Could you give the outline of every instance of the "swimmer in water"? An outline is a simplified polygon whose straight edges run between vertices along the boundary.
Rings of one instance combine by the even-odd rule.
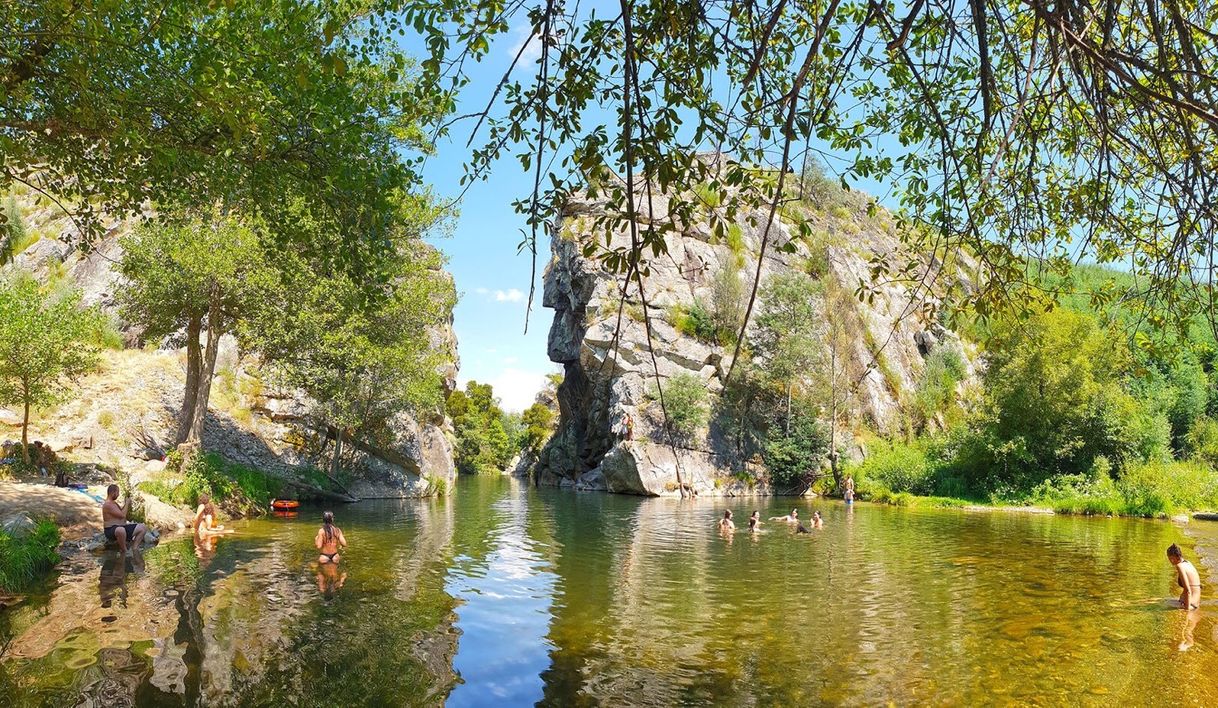
[[[812,520],[813,528],[818,529],[823,529],[823,519],[818,511],[814,511]]]
[[[734,523],[732,519],[732,514],[731,510],[725,510],[723,518],[718,523],[720,530],[724,532],[731,532],[735,530]]]
[[[770,517],[770,521],[780,521],[786,523],[799,523],[798,516],[798,509],[793,508],[790,514],[784,516]]]
[[[1177,572],[1177,582],[1182,590],[1179,601],[1181,609],[1193,610],[1199,607],[1201,596],[1201,585],[1198,571],[1192,563],[1183,559],[1181,550],[1178,545],[1173,543],[1167,549],[1168,560],[1175,568]]]
[[[748,525],[748,529],[750,533],[754,533],[758,532],[761,524],[759,513],[760,512],[756,510],[752,512],[749,518]]]
[[[319,564],[336,563],[341,560],[340,549],[345,549],[347,545],[343,532],[334,523],[333,512],[327,511],[323,515],[323,527],[318,530],[315,540],[315,546],[320,551]]]

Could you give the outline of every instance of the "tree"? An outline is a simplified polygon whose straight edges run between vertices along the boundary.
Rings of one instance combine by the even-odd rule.
[[[710,407],[709,396],[704,379],[695,374],[683,372],[670,377],[663,385],[663,392],[667,417],[666,423],[671,434],[680,439],[688,441],[708,422]],[[659,400],[659,389],[654,387],[650,397]]]
[[[253,302],[266,295],[272,277],[265,262],[258,225],[248,225],[233,215],[212,214],[175,223],[146,223],[122,241],[124,254],[118,268],[129,283],[117,293],[126,318],[143,327],[146,338],[159,339],[184,330],[187,353],[186,383],[178,423],[176,444],[195,442],[201,439],[220,340],[223,335],[232,333]]]
[[[0,189],[16,181],[62,204],[89,236],[103,233],[103,216],[139,216],[150,203],[167,213],[220,202],[271,218],[291,194],[330,214],[344,237],[331,257],[353,262],[380,248],[403,207],[402,197],[421,182],[413,156],[427,151],[429,131],[421,129],[445,107],[436,85],[413,83],[411,64],[397,43],[402,17],[392,13],[394,3],[350,3],[339,0],[228,0],[222,3],[170,0],[153,5],[129,0],[102,3],[30,0],[0,4]]]
[[[311,264],[298,255],[282,252],[275,256],[276,283],[270,288],[271,296],[260,299],[239,332],[242,341],[258,353],[285,385],[305,391],[316,404],[315,416],[326,424],[335,443],[330,465],[332,477],[342,462],[344,440],[387,441],[395,417],[406,412],[425,417],[439,414],[443,405],[443,385],[440,369],[451,353],[436,345],[437,329],[449,321],[456,294],[451,281],[443,271],[441,253],[421,242],[418,232],[399,228],[394,258],[385,259],[376,266],[389,272],[384,285],[357,280],[343,273],[326,273],[320,264]]]
[[[522,422],[524,426],[524,437],[522,447],[526,450],[534,453],[538,452],[549,438],[554,430],[555,420],[554,411],[542,403],[536,402],[522,413]]]
[[[457,437],[456,459],[458,470],[465,474],[500,472],[506,467],[516,449],[504,423],[506,416],[496,399],[491,385],[470,381],[464,391],[453,391],[448,400],[448,412],[452,418]]]
[[[822,349],[820,338],[820,314],[816,305],[822,293],[820,285],[804,273],[790,271],[774,275],[767,283],[762,293],[762,304],[753,340],[759,357],[765,361],[764,367],[768,375],[784,387],[786,399],[786,418],[783,429],[790,432],[792,390],[796,383],[806,377],[811,369],[822,360]]]
[[[1057,474],[1082,474],[1101,454],[1120,468],[1124,464],[1166,454],[1170,444],[1170,429],[1165,416],[1130,396],[1124,387],[1132,367],[1128,350],[1090,316],[1066,310],[1055,310],[1021,322],[1002,322],[986,349],[985,396],[981,420],[974,424],[980,435],[966,452],[965,464],[976,475],[986,478],[989,485],[1012,484],[1022,489]]]
[[[97,348],[90,342],[102,326],[102,318],[96,310],[81,307],[78,295],[54,297],[43,291],[31,276],[20,274],[0,282],[0,400],[19,403],[23,406],[22,439],[23,460],[29,462],[28,431],[31,406],[48,405],[61,400],[66,384],[96,366]]]

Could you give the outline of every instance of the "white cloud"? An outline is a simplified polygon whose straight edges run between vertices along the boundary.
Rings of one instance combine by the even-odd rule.
[[[477,287],[474,292],[479,295],[486,295],[490,293],[488,289],[484,287]]]
[[[525,296],[523,292],[514,288],[512,288],[506,291],[498,290],[494,291],[494,299],[498,302],[519,302],[523,300]]]
[[[520,412],[532,405],[538,392],[544,388],[547,383],[545,373],[524,370],[512,367],[504,367],[493,380],[488,381],[492,386],[495,397],[499,399],[502,407],[508,411]]]
[[[509,35],[512,41],[508,51],[509,61],[513,59],[520,53],[520,64],[524,65],[537,63],[541,59],[542,49],[542,44],[539,37],[532,37],[532,27],[526,24],[512,28]],[[520,52],[523,47],[523,53]]]

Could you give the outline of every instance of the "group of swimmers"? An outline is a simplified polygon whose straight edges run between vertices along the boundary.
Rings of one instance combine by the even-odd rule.
[[[803,525],[798,516],[798,509],[793,508],[790,514],[782,516],[770,517],[769,521],[776,521],[796,526],[796,533],[810,533],[809,529]],[[733,514],[731,510],[725,510],[723,518],[718,523],[720,530],[726,533],[734,532],[736,528],[733,520]],[[748,529],[750,533],[760,532],[761,520],[759,511],[754,510],[751,514],[748,521]],[[814,511],[811,522],[813,529],[822,529],[824,524],[823,519],[818,511]]]

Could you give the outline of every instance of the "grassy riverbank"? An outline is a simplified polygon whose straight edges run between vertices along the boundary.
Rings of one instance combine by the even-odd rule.
[[[52,521],[45,520],[35,523],[34,527],[20,533],[10,533],[6,531],[0,531],[0,590],[7,593],[18,592],[49,571],[59,562],[60,558],[57,551],[60,541],[59,526]]]
[[[1155,518],[1166,518],[1177,514],[1218,509],[1218,470],[1200,460],[1160,460],[1130,464],[1114,472],[1106,460],[1101,459],[1084,474],[1056,475],[1024,489],[1011,485],[988,490],[977,489],[953,467],[953,457],[945,453],[944,446],[925,440],[916,440],[910,443],[877,441],[870,446],[867,459],[846,468],[855,479],[860,499],[898,506],[921,507],[1013,507],[1049,509],[1057,513]]]

